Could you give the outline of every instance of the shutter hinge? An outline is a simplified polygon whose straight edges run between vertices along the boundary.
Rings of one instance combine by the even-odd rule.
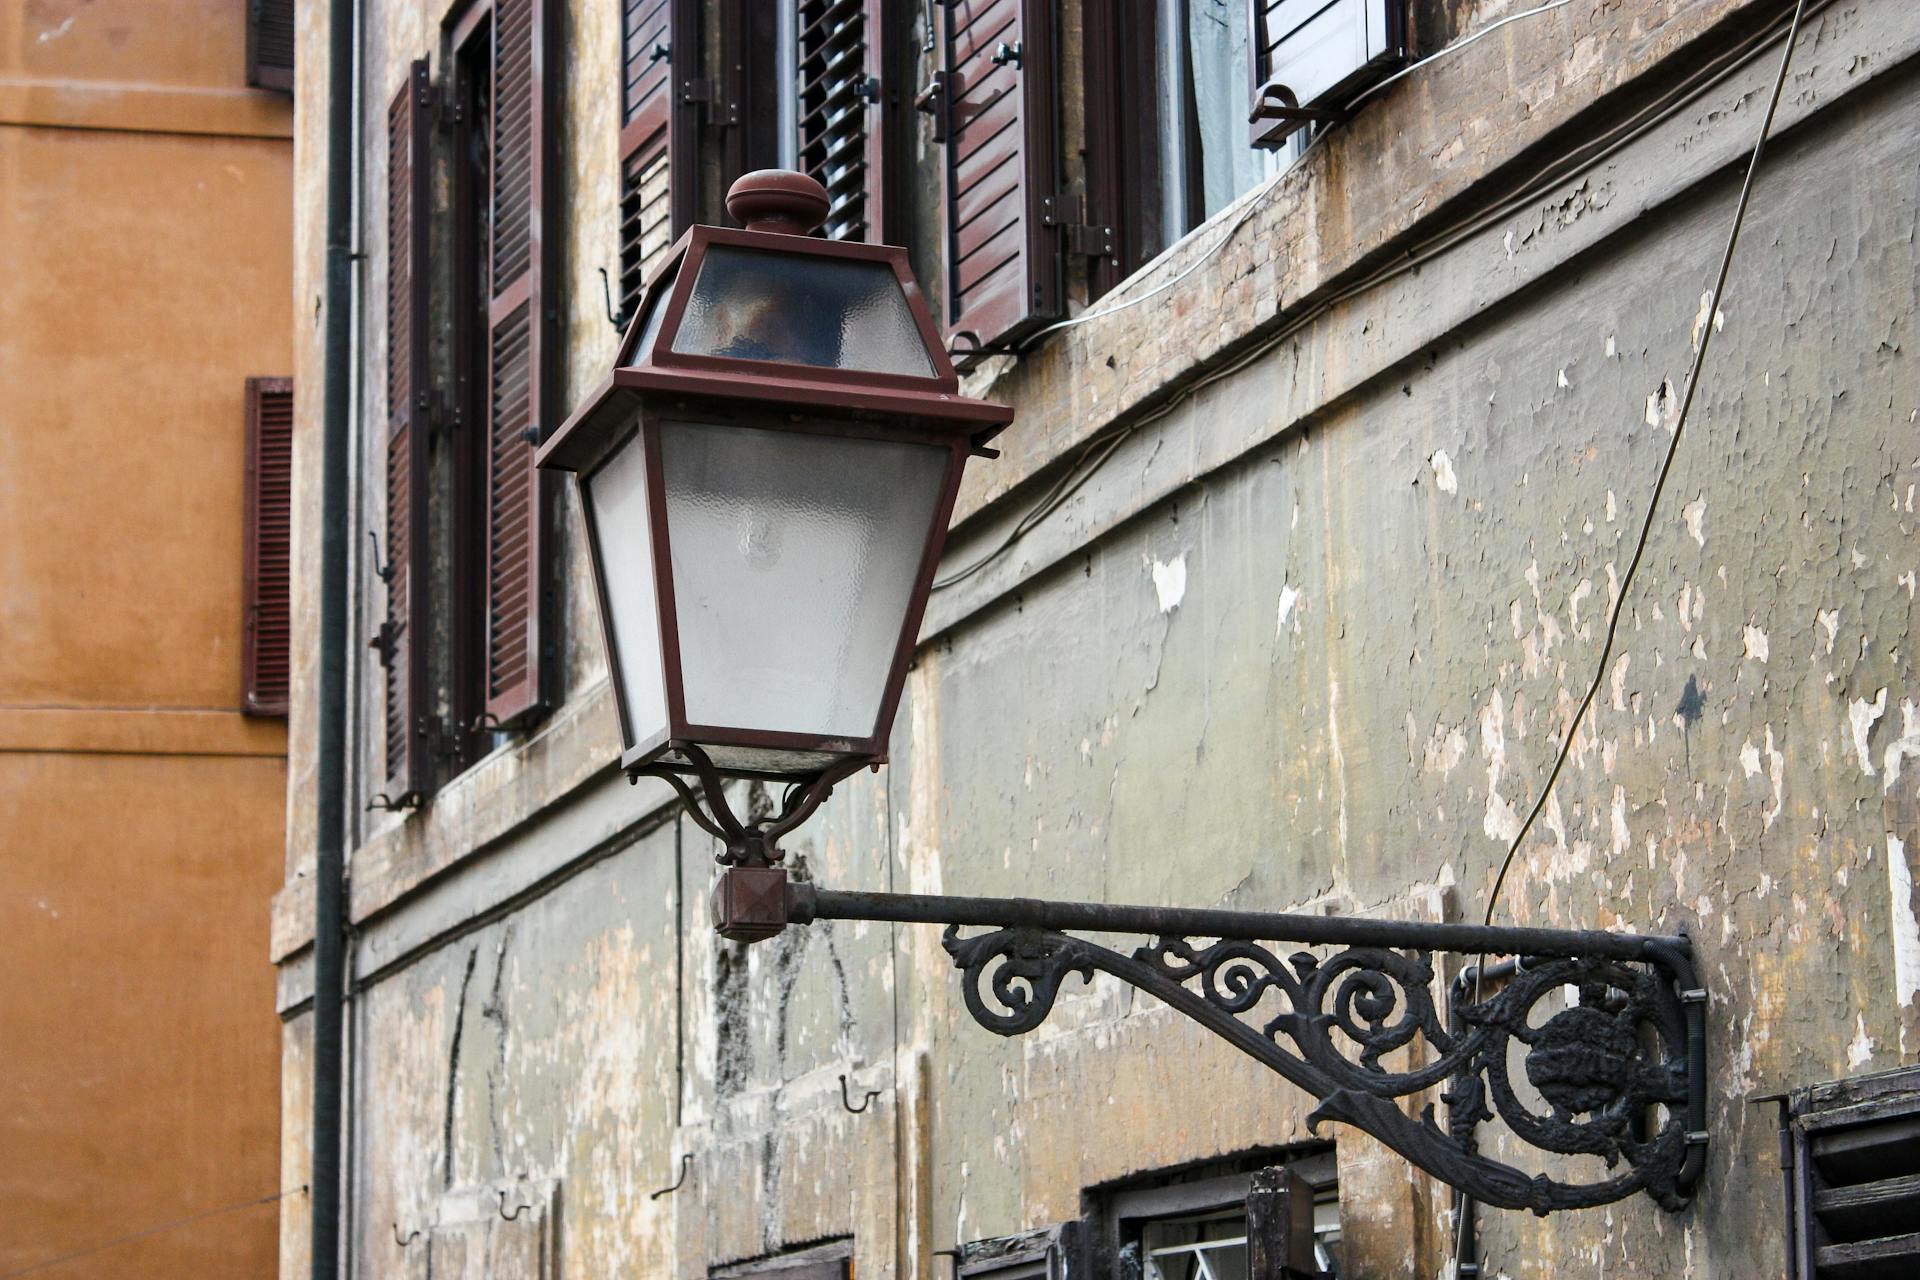
[[[691,78],[680,81],[680,100],[687,104],[697,104],[706,107],[707,123],[717,126],[731,126],[740,124],[741,116],[739,104],[738,70],[725,86],[713,79]]]
[[[1118,259],[1117,238],[1113,225],[1086,222],[1086,202],[1083,196],[1057,195],[1043,198],[1041,202],[1041,221],[1043,226],[1058,229],[1063,233],[1064,250],[1067,254],[1092,258]]]
[[[382,668],[391,668],[397,641],[397,629],[391,620],[384,620],[380,625],[374,636],[369,640],[369,648],[377,652]]]
[[[932,142],[939,144],[947,142],[951,133],[948,107],[951,79],[948,72],[944,69],[933,72],[928,82],[915,96],[914,105],[917,111],[931,116],[933,120]]]
[[[445,132],[466,123],[464,106],[461,95],[453,92],[447,78],[423,86],[421,106],[433,110],[435,126]]]

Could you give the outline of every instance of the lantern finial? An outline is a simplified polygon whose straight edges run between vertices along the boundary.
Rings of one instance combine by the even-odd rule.
[[[809,236],[825,219],[831,205],[825,188],[815,179],[793,171],[778,169],[764,169],[747,173],[734,182],[727,193],[727,212],[747,230]]]

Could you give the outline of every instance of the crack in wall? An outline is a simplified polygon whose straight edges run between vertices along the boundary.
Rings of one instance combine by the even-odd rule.
[[[454,1147],[454,1127],[458,1101],[460,1064],[467,996],[477,962],[478,946],[469,951],[460,986],[460,994],[450,1046],[443,1123],[443,1189],[450,1190],[453,1184]]]

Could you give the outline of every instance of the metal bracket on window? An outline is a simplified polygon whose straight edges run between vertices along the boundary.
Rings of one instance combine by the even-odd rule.
[[[1021,69],[1022,61],[1023,42],[1018,41],[1011,43],[1000,41],[996,46],[989,60],[996,66],[1012,66],[1017,69]]]
[[[647,60],[649,64],[656,64],[661,61],[671,59],[671,48],[669,44],[656,41],[648,55]]]
[[[1307,124],[1335,119],[1335,113],[1324,109],[1302,107],[1292,89],[1277,82],[1269,82],[1256,91],[1248,119],[1254,127],[1251,145],[1259,149],[1272,150],[1280,148],[1293,133]],[[1262,121],[1276,121],[1280,123],[1264,129],[1258,127]]]
[[[391,666],[397,643],[397,629],[391,618],[381,622],[374,635],[370,638],[368,646],[378,655],[382,667],[387,669]],[[387,572],[391,572],[390,565]]]
[[[1064,249],[1068,254],[1118,262],[1117,236],[1115,227],[1109,224],[1097,224],[1086,221],[1086,202],[1083,196],[1054,195],[1041,200],[1041,221],[1043,226],[1062,231]]]
[[[372,547],[373,568],[377,578],[384,584],[391,584],[395,571],[390,562],[383,562],[377,530],[368,529],[368,534]]]
[[[950,77],[946,70],[935,70],[928,82],[915,96],[914,105],[917,111],[931,116],[933,121],[932,141],[937,144],[946,143],[950,135],[948,108]]]

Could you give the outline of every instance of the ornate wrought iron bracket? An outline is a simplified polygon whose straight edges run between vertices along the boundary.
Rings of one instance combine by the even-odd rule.
[[[1334,1119],[1362,1129],[1440,1180],[1488,1205],[1544,1213],[1615,1202],[1643,1190],[1670,1211],[1688,1205],[1705,1163],[1705,991],[1697,981],[1689,938],[1233,911],[834,891],[791,880],[782,866],[732,864],[714,887],[714,923],[725,936],[749,940],[771,936],[789,925],[832,919],[943,924],[969,1012],[980,1025],[1002,1036],[1020,1035],[1043,1024],[1066,977],[1104,972],[1156,997],[1320,1100],[1308,1123]],[[1478,997],[1471,982],[1454,982],[1438,996],[1433,953],[1517,958],[1498,987]],[[1474,1136],[1479,1124],[1498,1119],[1525,1144],[1556,1158],[1552,1172],[1526,1172],[1481,1154]],[[1124,953],[1066,931],[1144,935],[1153,940]],[[1410,1113],[1420,1094],[1436,1088],[1447,1112],[1443,1126],[1431,1102]]]

